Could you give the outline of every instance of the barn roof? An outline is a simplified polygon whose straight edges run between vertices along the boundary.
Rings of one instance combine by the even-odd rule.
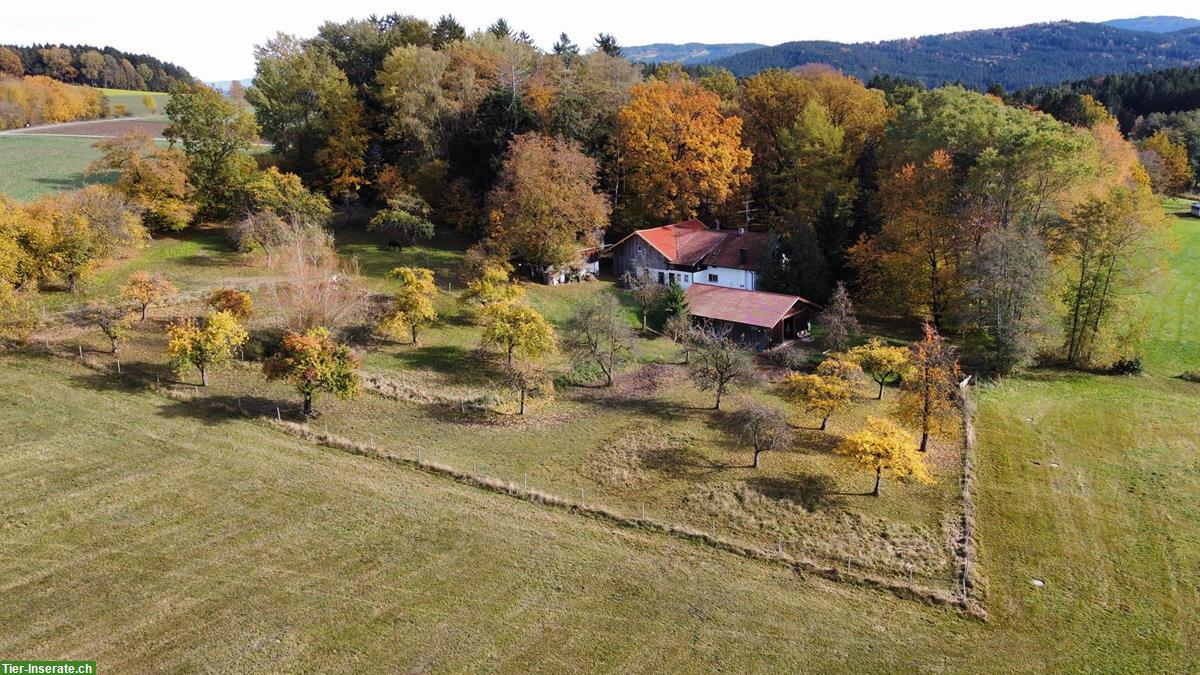
[[[673,264],[692,266],[702,262],[715,266],[745,269],[757,269],[759,259],[769,243],[769,236],[764,233],[745,232],[741,233],[731,230],[715,230],[707,228],[700,220],[691,220],[637,231],[616,243],[614,247],[619,246],[631,237],[636,236],[647,242]]]
[[[692,316],[768,328],[772,328],[787,316],[798,312],[797,305],[806,304],[817,308],[816,304],[800,296],[730,288],[706,284],[693,284],[685,291]]]

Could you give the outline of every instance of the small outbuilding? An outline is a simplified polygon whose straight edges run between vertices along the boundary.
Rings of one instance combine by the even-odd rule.
[[[706,322],[721,328],[728,328],[733,338],[744,345],[761,350],[798,337],[801,331],[806,330],[813,311],[819,310],[820,306],[800,296],[730,288],[706,284],[693,284],[685,291],[693,318],[698,322]]]

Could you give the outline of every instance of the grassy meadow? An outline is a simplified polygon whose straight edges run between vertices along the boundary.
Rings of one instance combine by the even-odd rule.
[[[100,157],[100,152],[92,146],[97,139],[79,137],[0,134],[0,193],[20,201],[28,201],[50,194],[77,189],[94,182],[114,182],[115,176],[86,174],[88,165]]]
[[[15,430],[0,442],[0,472],[11,478],[0,498],[0,578],[8,579],[0,609],[0,653],[95,659],[110,669],[625,671],[1058,671],[1189,672],[1200,668],[1200,512],[1194,495],[1200,490],[1200,387],[1176,376],[1200,365],[1195,309],[1200,283],[1200,219],[1177,218],[1167,276],[1146,301],[1150,336],[1142,376],[1105,376],[1042,370],[977,388],[976,516],[989,622],[865,589],[814,579],[695,544],[513,500],[395,465],[314,446],[228,412],[228,406],[294,417],[299,401],[285,385],[263,382],[253,362],[213,372],[208,390],[176,384],[177,401],[62,359],[23,353],[0,355],[0,427]],[[938,483],[928,487],[885,480],[883,498],[864,497],[871,479],[829,453],[832,443],[868,414],[887,414],[894,389],[879,404],[865,381],[854,406],[822,434],[801,416],[795,449],[764,455],[761,470],[747,469],[751,453],[728,438],[708,395],[687,384],[674,344],[645,334],[612,389],[595,387],[585,371],[534,403],[525,419],[512,414],[513,394],[496,383],[497,359],[479,352],[473,310],[455,301],[460,245],[451,238],[389,252],[379,236],[341,231],[338,250],[355,257],[374,290],[388,292],[387,270],[399,265],[428,266],[452,286],[436,299],[441,318],[415,345],[373,341],[364,352],[364,369],[388,384],[391,398],[368,392],[351,403],[320,397],[312,428],[512,481],[557,494],[673,522],[826,561],[850,555],[856,567],[943,588],[950,579],[949,553],[959,476],[956,438],[938,441],[929,457]],[[86,288],[92,297],[108,295],[135,269],[163,271],[183,289],[271,278],[259,259],[230,253],[219,229],[154,240],[139,256],[105,266]],[[158,307],[121,348],[124,367],[172,381],[162,355],[164,322],[197,306]],[[556,287],[527,285],[529,301],[560,325],[581,295],[612,289],[605,281]],[[53,337],[66,349],[80,344],[102,363],[112,360],[100,335],[62,330]],[[768,378],[729,397],[776,398]],[[494,411],[481,414],[456,402],[487,399]],[[255,295],[263,322],[272,315],[268,292]],[[77,301],[56,293],[58,307]]]
[[[150,92],[101,88],[100,90],[113,110],[119,105],[125,106],[130,115],[139,117],[157,115],[161,115],[166,104],[170,98],[170,94],[158,92]],[[143,98],[148,95],[155,101],[155,109],[150,111],[146,106]]]

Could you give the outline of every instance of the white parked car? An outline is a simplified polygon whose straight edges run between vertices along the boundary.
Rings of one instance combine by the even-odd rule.
[[[1191,205],[1191,215],[1196,217],[1200,217],[1200,202],[1196,202]]]

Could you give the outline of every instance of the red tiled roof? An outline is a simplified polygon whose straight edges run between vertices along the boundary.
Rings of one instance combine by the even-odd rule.
[[[726,236],[704,259],[705,265],[750,270],[757,270],[759,266],[759,261],[766,252],[770,241],[770,235],[762,232],[745,232],[739,236],[735,231],[722,231]],[[741,250],[746,250],[744,259]]]
[[[703,261],[710,265],[742,269],[757,269],[759,259],[767,247],[769,240],[768,234],[747,232],[741,235],[731,230],[710,230],[700,220],[691,220],[637,231],[630,235],[642,238],[672,263],[680,265],[695,265]],[[740,251],[746,249],[745,262]],[[613,245],[619,246],[625,238]]]
[[[772,328],[784,318],[795,312],[795,306],[800,303],[816,306],[815,304],[799,296],[729,288],[706,284],[694,283],[685,291],[692,316],[768,328]]]

